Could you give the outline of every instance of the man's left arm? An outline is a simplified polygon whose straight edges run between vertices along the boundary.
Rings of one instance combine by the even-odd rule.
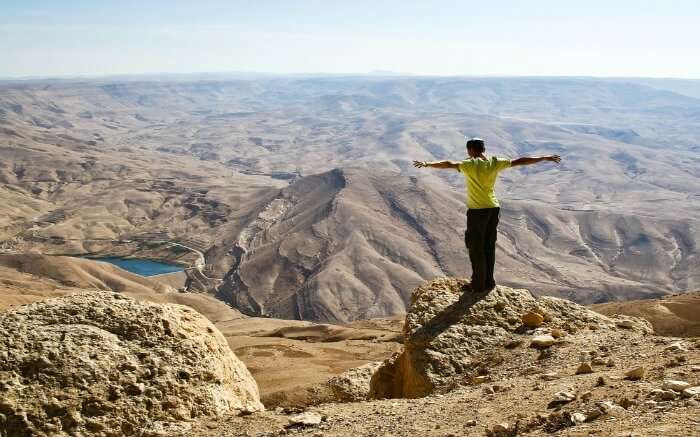
[[[510,164],[511,167],[521,166],[534,164],[539,163],[545,161],[558,163],[561,161],[561,157],[558,155],[545,155],[547,156],[531,157],[521,157],[511,161]]]
[[[452,169],[459,170],[459,162],[444,160],[442,161],[436,161],[432,162],[422,161],[414,161],[414,166],[418,168],[429,168],[448,169]]]

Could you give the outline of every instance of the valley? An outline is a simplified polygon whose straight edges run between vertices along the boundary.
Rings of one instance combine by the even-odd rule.
[[[150,81],[133,80],[33,81],[0,83],[0,198],[5,206],[0,217],[0,248],[6,252],[81,256],[146,258],[180,264],[190,272],[186,289],[206,293],[249,315],[340,323],[404,313],[412,288],[436,276],[469,276],[464,242],[464,180],[458,173],[413,169],[413,159],[462,159],[465,137],[480,136],[487,139],[487,152],[512,157],[558,152],[564,157],[561,166],[544,165],[505,172],[497,189],[502,202],[497,279],[507,285],[529,287],[534,293],[560,296],[586,303],[657,297],[698,288],[700,278],[697,267],[700,148],[700,103],[687,84],[648,83],[577,78],[460,78],[328,77]]]

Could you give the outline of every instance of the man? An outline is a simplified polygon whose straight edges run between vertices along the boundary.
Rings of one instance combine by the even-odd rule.
[[[454,169],[462,173],[466,179],[467,189],[467,228],[465,232],[465,241],[472,266],[471,290],[475,292],[491,291],[496,285],[494,278],[495,249],[500,211],[500,205],[495,195],[494,188],[497,179],[498,173],[506,168],[527,165],[548,161],[559,163],[561,159],[558,155],[552,155],[537,157],[522,157],[514,160],[510,160],[493,156],[489,157],[485,156],[485,144],[483,139],[473,138],[468,141],[466,145],[469,158],[461,162],[447,161],[426,162],[422,161],[414,161],[414,166],[418,168],[428,167],[442,169]]]

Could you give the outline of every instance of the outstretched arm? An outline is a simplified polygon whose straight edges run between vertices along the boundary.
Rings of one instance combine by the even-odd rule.
[[[544,161],[549,161],[557,163],[561,161],[560,155],[546,155],[548,156],[532,157],[521,157],[511,161],[511,167],[535,164]]]
[[[436,161],[432,162],[422,161],[414,161],[414,166],[418,168],[424,168],[426,167],[442,169],[453,169],[457,170],[459,166],[459,162],[443,160],[444,161]]]

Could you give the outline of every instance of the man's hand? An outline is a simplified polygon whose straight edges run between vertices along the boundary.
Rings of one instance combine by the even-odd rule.
[[[561,157],[558,155],[545,155],[547,156],[531,157],[521,157],[517,159],[511,161],[511,167],[521,166],[526,165],[530,165],[545,161],[550,161],[555,163],[559,163],[561,161]]]
[[[444,160],[442,161],[436,161],[432,162],[422,161],[413,161],[413,165],[418,168],[426,168],[449,169],[459,169],[459,162],[456,162]]]
[[[421,168],[428,167],[428,163],[424,161],[413,161],[413,163],[414,167],[419,168]]]

